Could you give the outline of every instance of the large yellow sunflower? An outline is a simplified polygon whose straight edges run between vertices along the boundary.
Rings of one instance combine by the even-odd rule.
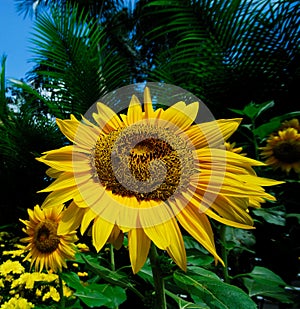
[[[277,134],[272,134],[268,139],[265,147],[261,147],[261,156],[266,159],[265,164],[272,166],[275,170],[279,168],[283,171],[288,173],[293,169],[296,173],[300,173],[300,135],[298,131],[293,127],[289,127],[283,130],[279,130]]]
[[[29,252],[24,260],[29,260],[31,263],[31,268],[34,263],[36,270],[42,271],[44,267],[46,270],[50,269],[54,271],[54,272],[61,271],[63,266],[66,267],[66,259],[73,259],[75,254],[76,245],[73,243],[77,241],[76,231],[69,231],[66,233],[58,235],[57,232],[58,225],[62,215],[65,210],[63,210],[64,206],[61,205],[45,209],[41,209],[37,204],[33,210],[29,209],[28,208],[29,220],[19,220],[26,225],[23,230],[28,236],[21,240],[29,244],[23,249]]]
[[[262,187],[277,184],[278,182],[257,177],[251,166],[264,164],[224,149],[224,143],[238,127],[241,119],[219,120],[196,124],[195,120],[198,113],[198,101],[187,105],[181,101],[164,110],[153,108],[149,88],[144,89],[144,101],[143,108],[137,97],[133,94],[126,114],[118,115],[104,103],[97,103],[97,112],[93,113],[95,124],[83,117],[81,123],[73,116],[68,120],[56,119],[61,132],[74,144],[46,152],[38,160],[50,166],[47,174],[57,179],[41,192],[50,192],[42,206],[46,208],[72,200],[71,204],[66,211],[59,226],[59,233],[65,233],[80,226],[83,234],[91,224],[93,243],[96,249],[100,250],[107,241],[119,246],[122,242],[123,232],[128,234],[129,254],[133,271],[138,272],[145,262],[149,251],[151,241],[159,248],[166,251],[182,269],[186,270],[186,254],[180,225],[209,251],[217,260],[222,261],[216,252],[212,230],[208,217],[238,228],[252,228],[253,222],[247,210],[252,205],[259,206],[257,201],[274,200]]]

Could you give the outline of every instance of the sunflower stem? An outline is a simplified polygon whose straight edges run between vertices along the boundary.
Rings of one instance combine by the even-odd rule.
[[[115,261],[114,252],[114,248],[112,244],[110,244],[110,259],[111,267],[112,271],[115,271]]]
[[[115,271],[116,269],[115,264],[114,249],[113,245],[111,243],[110,245],[110,259],[111,267],[112,271]],[[114,307],[114,309],[119,309],[119,306],[115,306],[117,307]]]
[[[220,228],[220,233],[221,247],[221,251],[222,259],[224,263],[223,272],[224,280],[226,283],[230,283],[230,277],[228,271],[228,251],[226,247],[226,236],[225,238],[226,232],[226,227],[225,225],[221,225]]]
[[[165,309],[167,308],[165,291],[164,280],[161,273],[161,269],[159,261],[159,256],[155,245],[152,243],[150,248],[149,257],[151,265],[154,283],[155,292],[156,296],[156,305],[155,309]]]
[[[65,299],[63,289],[63,284],[62,279],[60,275],[60,273],[58,274],[59,282],[59,293],[60,297],[59,306],[61,309],[64,309],[65,307]]]

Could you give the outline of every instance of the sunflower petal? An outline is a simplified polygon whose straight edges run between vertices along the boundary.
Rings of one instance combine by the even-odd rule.
[[[58,235],[63,235],[68,233],[68,232],[76,230],[80,225],[84,212],[82,209],[78,208],[76,204],[72,202],[63,213],[63,214],[59,223],[57,231]]]
[[[128,242],[129,254],[132,267],[133,271],[133,273],[137,273],[141,268],[144,264],[147,258],[149,252],[150,246],[151,241],[150,240],[142,228],[136,228],[138,229],[133,229],[128,232]]]
[[[237,118],[235,119],[224,119],[216,120],[195,125],[194,125],[185,132],[189,137],[190,141],[194,146],[195,148],[214,147],[219,147],[224,144],[225,141],[235,132],[239,125],[242,119]]]
[[[134,95],[133,95],[128,109],[127,116],[127,126],[128,126],[142,120],[142,109],[141,104],[137,97]]]
[[[223,262],[216,252],[213,236],[213,232],[210,224],[207,217],[204,213],[200,213],[191,203],[176,215],[176,217],[184,229],[201,244],[203,245],[203,247],[213,255],[216,261],[220,261],[223,265]],[[181,202],[177,200],[177,203],[180,204]],[[177,207],[174,204],[173,207]]]
[[[190,103],[192,104],[186,105],[184,102],[180,101],[170,107],[166,110],[161,113],[160,118],[161,119],[167,121],[161,123],[161,126],[166,127],[174,125],[179,129],[182,131],[184,131],[190,127],[195,120],[196,117],[198,112],[199,104],[198,102]]]
[[[97,217],[94,221],[93,227],[92,228],[92,232],[93,244],[97,251],[98,252],[106,243],[114,226],[115,225],[111,223],[102,219],[101,217]]]
[[[93,117],[95,121],[96,121],[103,132],[107,133],[113,130],[123,127],[123,124],[117,114],[110,108],[106,105],[98,101],[97,106],[98,113],[93,113]]]

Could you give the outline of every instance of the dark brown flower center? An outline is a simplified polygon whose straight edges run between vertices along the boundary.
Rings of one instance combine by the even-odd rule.
[[[57,249],[60,242],[59,236],[57,234],[57,223],[48,219],[39,223],[37,226],[35,230],[34,236],[34,240],[36,248],[42,253],[51,253],[55,251]]]
[[[298,142],[288,141],[284,141],[282,142],[277,144],[273,149],[274,157],[280,161],[287,163],[293,163],[299,161],[300,161],[300,143]]]
[[[190,176],[194,173],[194,161],[192,153],[187,144],[182,138],[165,129],[149,125],[137,124],[99,137],[95,148],[94,163],[95,169],[100,182],[107,190],[111,190],[113,194],[130,197],[135,196],[139,201],[144,200],[149,200],[164,201],[174,194],[176,190],[183,190],[188,185]]]

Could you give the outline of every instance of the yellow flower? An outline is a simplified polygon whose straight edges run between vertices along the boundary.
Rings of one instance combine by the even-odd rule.
[[[67,267],[65,259],[73,259],[75,254],[75,246],[74,242],[77,241],[76,232],[72,231],[58,235],[57,232],[57,228],[62,215],[64,211],[63,209],[64,205],[58,205],[50,209],[41,210],[37,204],[33,210],[29,209],[28,208],[29,220],[19,220],[27,226],[22,230],[29,236],[22,239],[23,242],[27,242],[28,244],[25,249],[25,251],[30,250],[24,260],[30,260],[31,266],[35,263],[35,268],[41,272],[43,268],[47,269],[51,269],[54,271],[61,271],[62,266]]]
[[[66,285],[64,281],[63,283],[63,293],[64,297],[68,298],[72,296],[73,295],[73,291],[67,286]]]
[[[261,153],[262,158],[266,159],[265,164],[272,166],[275,170],[279,168],[283,171],[288,173],[293,169],[296,173],[300,173],[300,135],[295,128],[290,127],[283,130],[278,131],[278,134],[272,134],[268,139],[265,147],[261,147],[262,152]]]
[[[281,125],[281,127],[279,129],[280,131],[288,128],[292,128],[296,129],[299,134],[300,128],[299,120],[295,118],[293,119],[284,121]]]
[[[19,250],[15,250],[5,251],[4,250],[2,254],[5,255],[11,255],[12,258],[18,257],[23,255],[24,254],[24,250],[20,249]]]
[[[24,272],[25,271],[24,267],[19,263],[21,262],[8,260],[7,261],[0,265],[0,274],[5,277],[10,273],[16,274],[20,274]]]
[[[49,291],[44,294],[42,298],[42,301],[44,301],[50,298],[52,298],[54,301],[59,302],[60,298],[60,296],[57,290],[52,286],[50,286],[49,289]]]
[[[89,252],[90,250],[88,246],[86,244],[82,243],[77,243],[76,245],[79,251],[82,252]]]
[[[25,288],[28,289],[33,289],[34,287],[35,282],[51,282],[57,279],[58,279],[58,275],[54,274],[48,274],[36,272],[32,272],[34,273],[25,273],[23,274],[17,279],[12,283],[11,288],[14,288],[20,285],[25,285]]]
[[[38,160],[50,166],[47,173],[56,180],[41,192],[50,192],[42,206],[50,209],[58,203],[62,203],[72,200],[61,221],[58,232],[63,233],[81,226],[81,233],[85,232],[92,222],[92,235],[94,247],[99,251],[108,241],[118,247],[122,245],[123,233],[128,233],[128,249],[133,272],[138,272],[145,262],[148,255],[151,241],[159,248],[166,251],[182,269],[186,271],[186,253],[179,224],[208,250],[217,260],[221,261],[215,249],[213,233],[208,217],[238,228],[251,228],[253,222],[247,211],[249,200],[253,195],[274,201],[274,197],[266,193],[262,187],[279,183],[257,177],[251,166],[264,164],[220,148],[238,127],[240,119],[221,120],[195,124],[199,103],[195,102],[188,105],[181,101],[164,110],[160,108],[154,111],[148,87],[144,92],[144,104],[143,108],[137,97],[133,95],[126,115],[118,115],[103,103],[97,102],[97,113],[93,113],[95,124],[83,117],[81,123],[73,116],[68,120],[56,119],[61,132],[74,144],[46,152]]]
[[[20,297],[14,297],[10,299],[8,299],[10,300],[1,305],[0,309],[29,309],[34,308],[34,304],[28,301],[27,300],[27,299]]]

